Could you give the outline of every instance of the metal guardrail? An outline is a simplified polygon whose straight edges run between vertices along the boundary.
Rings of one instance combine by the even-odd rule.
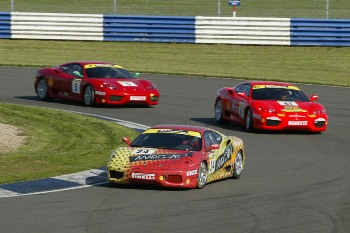
[[[256,45],[310,46],[350,46],[350,20],[336,19],[263,18],[249,17],[201,17],[165,16],[138,16],[116,15],[82,14],[39,13],[17,12],[7,13],[0,13],[0,39],[33,39],[66,40],[114,41],[184,43],[202,43]]]
[[[195,17],[167,16],[135,16],[119,15],[121,16],[113,15],[105,15],[103,24],[104,30],[104,41],[128,41],[151,42],[162,42],[185,43],[195,43]]]
[[[10,39],[11,37],[11,13],[4,13],[0,12],[0,39]]]

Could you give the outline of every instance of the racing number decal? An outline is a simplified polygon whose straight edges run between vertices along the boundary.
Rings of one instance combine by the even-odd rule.
[[[134,154],[139,154],[146,155],[153,154],[155,150],[156,149],[136,149],[131,153]]]
[[[79,79],[73,79],[72,84],[72,92],[78,94],[80,94],[80,90],[81,82],[83,80]]]

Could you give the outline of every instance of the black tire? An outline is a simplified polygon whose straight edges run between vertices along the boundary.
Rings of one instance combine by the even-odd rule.
[[[238,151],[236,155],[235,160],[233,166],[232,172],[232,176],[234,179],[238,179],[241,175],[243,170],[243,156],[241,151]]]
[[[84,106],[88,106],[86,107],[93,106],[95,103],[95,95],[93,87],[89,85],[87,85],[84,90],[83,101],[84,102]]]
[[[199,169],[198,168],[197,181],[197,188],[201,189],[206,185],[208,174],[208,170],[205,162],[202,162]]]
[[[223,118],[223,110],[222,101],[221,99],[217,99],[216,103],[215,104],[215,118],[216,122],[220,123],[224,123],[226,121]]]
[[[41,78],[38,82],[36,91],[38,99],[42,101],[48,101],[52,99],[49,95],[49,89],[47,80],[45,78]]]
[[[248,109],[246,113],[245,124],[245,130],[248,132],[252,132],[254,131],[253,118],[252,112],[251,109]]]

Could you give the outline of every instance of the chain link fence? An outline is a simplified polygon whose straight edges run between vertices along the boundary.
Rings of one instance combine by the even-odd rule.
[[[233,7],[228,5],[228,0],[0,0],[0,12],[36,12],[59,13],[105,14],[132,15],[158,15],[181,16],[218,16],[222,17],[233,16]],[[350,0],[241,0],[241,4],[237,8],[235,15],[239,17],[265,17],[288,18],[335,18],[350,19]]]

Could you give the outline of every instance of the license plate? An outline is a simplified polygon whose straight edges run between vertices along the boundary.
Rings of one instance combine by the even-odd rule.
[[[306,121],[288,121],[288,125],[292,125],[301,126],[306,125],[309,123]]]
[[[137,101],[142,101],[146,100],[146,96],[132,96],[131,95],[130,100]]]

